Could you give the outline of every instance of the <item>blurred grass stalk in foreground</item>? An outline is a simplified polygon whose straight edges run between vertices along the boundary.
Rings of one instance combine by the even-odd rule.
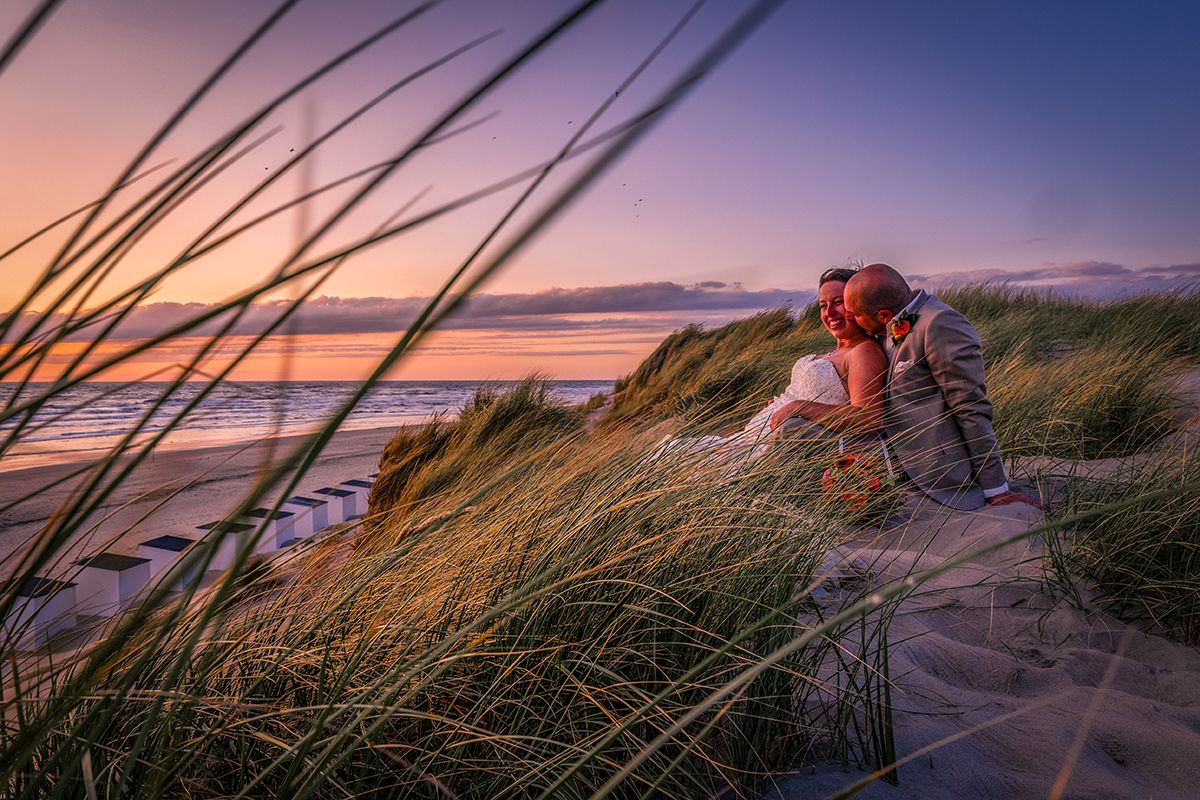
[[[11,647],[3,689],[2,784],[12,797],[89,793],[153,796],[166,792],[324,793],[354,785],[356,794],[391,793],[399,783],[441,792],[448,780],[525,792],[559,782],[591,786],[641,749],[678,707],[691,709],[713,687],[794,631],[795,579],[811,572],[794,567],[815,554],[764,526],[751,531],[774,568],[711,534],[710,497],[691,488],[684,518],[704,525],[674,540],[652,532],[653,516],[639,512],[642,457],[620,449],[608,475],[571,482],[589,501],[557,516],[566,527],[540,542],[517,538],[549,491],[501,498],[489,534],[467,510],[497,499],[495,480],[466,505],[374,556],[356,555],[331,572],[318,569],[324,559],[346,558],[334,545],[297,557],[298,578],[290,583],[249,570],[252,543],[215,587],[171,596],[167,581],[84,650],[22,660]],[[124,290],[110,287],[115,268],[192,195],[256,145],[235,151],[280,105],[432,6],[425,2],[301,80],[102,222],[164,140],[295,3],[285,2],[181,105],[97,202],[57,221],[63,226],[82,216],[26,295],[0,322],[0,378],[15,382],[0,418],[9,423],[1,449],[10,448],[39,421],[38,412],[69,386],[217,323],[124,441],[80,477],[80,488],[18,559],[0,611],[13,609],[21,581],[63,568],[61,557],[86,522],[205,396],[203,391],[148,442],[134,444],[150,418],[223,345],[250,302],[311,276],[308,294],[347,257],[492,192],[494,186],[306,262],[307,252],[414,152],[445,137],[450,126],[507,76],[586,14],[594,2],[583,2],[481,82],[322,221],[281,262],[273,276],[215,307],[136,343],[104,352],[117,326],[166,279],[266,219],[266,214],[221,235],[253,198],[312,153],[322,137],[219,216],[170,263]],[[581,140],[611,101],[610,97],[552,160],[525,175],[529,189],[466,260],[361,389],[360,396],[468,293],[499,268],[717,64],[776,4],[752,5],[700,58],[637,115],[589,143]],[[698,757],[712,769],[687,780],[714,787],[744,773],[776,769],[761,743],[788,741],[754,727],[795,728],[791,699],[807,684],[784,670],[714,707],[698,736],[655,748],[649,785],[676,778]],[[490,256],[483,251],[557,163],[598,146],[598,156]],[[287,495],[351,409],[356,396],[317,435],[262,474],[232,515],[258,504],[267,490],[285,482]],[[29,381],[54,365],[53,349],[83,331],[89,338],[43,390]],[[575,536],[619,509],[610,493],[625,494],[632,518],[591,538]],[[211,380],[211,389],[299,308],[307,292]],[[44,3],[5,53],[15,54],[56,3]],[[178,569],[204,568],[221,544],[215,538]],[[619,743],[585,752],[624,718]],[[743,595],[746,570],[773,589]],[[564,478],[558,470],[522,472],[553,483]],[[614,635],[602,641],[591,634],[605,618]],[[628,568],[630,553],[651,573],[641,577]],[[733,564],[714,562],[714,545],[736,558]],[[741,711],[748,690],[763,714]],[[579,645],[598,648],[593,659],[574,652]],[[552,714],[535,709],[571,698]],[[454,544],[467,520],[470,540]],[[563,623],[591,622],[573,634]],[[9,259],[36,234],[4,252]],[[717,750],[703,741],[717,728]],[[436,532],[434,553],[422,552]]]
[[[659,420],[689,431],[729,430],[778,390],[796,356],[830,346],[812,311],[795,320],[782,309],[712,331],[680,330],[621,385],[613,410],[593,433],[582,434],[583,412],[558,407],[533,380],[504,396],[478,395],[454,424],[431,424],[390,443],[367,520],[358,528],[297,552],[264,570],[252,568],[249,547],[214,587],[173,597],[164,586],[80,652],[20,655],[6,646],[0,784],[11,797],[74,795],[103,788],[108,795],[572,796],[607,791],[631,795],[708,796],[731,787],[745,794],[804,758],[835,757],[884,769],[896,759],[890,724],[887,622],[910,587],[861,585],[836,608],[814,600],[830,551],[847,533],[847,516],[827,503],[819,485],[827,454],[799,449],[738,468],[701,454],[655,457]],[[418,149],[444,139],[487,92],[589,10],[585,2],[487,78],[392,160],[357,173],[371,178],[283,258],[275,275],[216,308],[98,361],[79,355],[39,394],[26,385],[57,343],[80,330],[96,331],[83,352],[95,356],[120,320],[164,279],[267,218],[242,219],[237,212],[267,184],[251,189],[158,271],[120,292],[99,292],[120,262],[200,184],[244,153],[271,110],[343,62],[340,58],[311,74],[178,168],[98,230],[102,211],[127,193],[154,146],[226,72],[221,66],[89,210],[26,299],[4,319],[0,377],[17,383],[0,418],[11,423],[3,448],[18,442],[41,408],[71,384],[220,321],[179,374],[182,381],[230,338],[232,322],[257,297],[334,271],[343,260],[497,190],[492,186],[309,259],[313,244]],[[1020,459],[1129,456],[1154,445],[1168,426],[1162,374],[1200,357],[1191,295],[1124,301],[1121,327],[1102,323],[1109,310],[1012,290],[973,288],[945,297],[976,322],[984,339],[1002,447]],[[534,188],[562,161],[597,150],[594,160],[501,245],[496,238],[529,195],[523,195],[463,260],[431,304],[359,389],[364,393],[469,292],[497,270],[728,52],[774,4],[757,5],[643,111],[590,140],[582,138],[609,101],[551,159],[511,179]],[[140,427],[84,476],[80,490],[18,561],[17,580],[51,572],[88,519],[162,439],[134,446]],[[1120,491],[1152,491],[1153,506],[1106,495],[1063,522],[1074,529],[1123,512],[1121,535],[1145,538],[1167,528],[1194,544],[1195,528],[1163,526],[1148,512],[1169,496],[1187,504],[1195,487],[1188,453],[1178,486],[1166,478]],[[281,484],[286,498],[353,406],[354,398],[316,435],[263,474],[233,512],[246,511]],[[60,316],[23,327],[20,314],[43,295]],[[1096,538],[1090,550],[1118,563],[1129,552],[1128,541],[1105,549]],[[181,573],[213,557],[216,541],[180,566]],[[3,611],[18,602],[12,582],[4,586]],[[242,347],[242,358],[267,338],[269,330]],[[308,147],[271,179],[314,154]],[[404,28],[406,14],[378,35]],[[1183,505],[1169,520],[1190,519]]]

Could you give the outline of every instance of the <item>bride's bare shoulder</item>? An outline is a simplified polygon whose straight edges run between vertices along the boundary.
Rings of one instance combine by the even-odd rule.
[[[873,368],[887,368],[887,357],[881,345],[873,339],[867,339],[847,350],[846,355],[847,363],[856,367]]]

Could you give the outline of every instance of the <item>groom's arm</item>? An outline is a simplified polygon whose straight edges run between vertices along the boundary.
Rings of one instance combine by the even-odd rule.
[[[944,311],[931,320],[926,333],[925,354],[932,376],[940,389],[952,416],[957,423],[968,451],[976,479],[987,498],[1004,494],[1008,487],[992,423],[992,406],[986,395],[984,369],[979,340],[975,330],[963,316],[953,311]]]
[[[887,361],[881,347],[863,344],[854,348],[845,356],[846,386],[849,403],[833,404],[810,400],[792,401],[776,411],[771,420],[772,431],[793,416],[800,416],[840,433],[863,434],[874,432],[882,427]]]

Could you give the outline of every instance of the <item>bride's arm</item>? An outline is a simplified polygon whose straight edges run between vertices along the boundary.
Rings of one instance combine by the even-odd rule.
[[[800,416],[839,433],[868,433],[882,428],[884,387],[886,381],[887,361],[881,348],[868,342],[854,348],[846,355],[848,404],[837,405],[812,401],[794,401],[783,406],[771,419],[772,431],[791,417]]]

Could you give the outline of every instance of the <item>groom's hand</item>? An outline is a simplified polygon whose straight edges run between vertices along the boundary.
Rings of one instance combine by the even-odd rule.
[[[774,431],[785,422],[796,414],[801,404],[799,401],[790,401],[773,413],[770,419],[770,430]]]
[[[1029,497],[1010,491],[1007,491],[985,499],[988,505],[994,505],[1025,504],[1040,510],[1044,508],[1038,499]]]

